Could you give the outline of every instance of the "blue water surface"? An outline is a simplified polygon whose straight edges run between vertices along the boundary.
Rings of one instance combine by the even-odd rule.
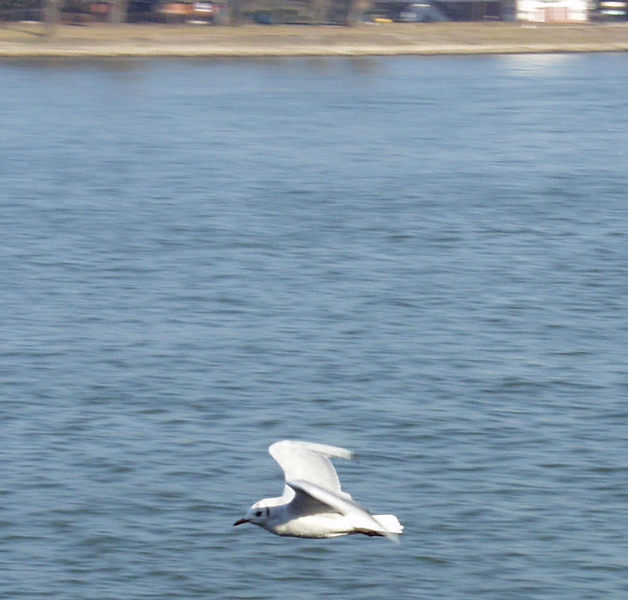
[[[628,54],[467,57],[183,61],[179,60],[0,62],[0,233],[0,597],[9,599],[160,600],[210,598],[247,599],[551,599],[580,600],[628,598],[628,366]],[[359,536],[323,541],[275,537],[255,527],[231,527],[253,501],[282,492],[282,475],[265,448],[281,438],[299,438],[349,447],[359,459],[337,464],[344,488],[372,511],[396,513],[406,528],[401,545]]]

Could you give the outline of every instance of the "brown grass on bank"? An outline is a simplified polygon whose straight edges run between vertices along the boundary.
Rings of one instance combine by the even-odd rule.
[[[258,26],[220,27],[204,25],[116,25],[94,24],[79,26],[59,25],[54,36],[45,36],[41,23],[7,23],[0,25],[0,56],[226,56],[295,56],[433,54],[628,51],[628,24],[538,25],[493,22],[489,23],[454,23],[366,25],[354,28],[315,26]]]

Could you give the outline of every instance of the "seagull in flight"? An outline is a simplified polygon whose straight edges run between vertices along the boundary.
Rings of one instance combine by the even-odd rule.
[[[284,440],[273,443],[269,448],[269,453],[284,471],[285,481],[284,491],[281,497],[262,499],[251,506],[244,517],[235,522],[234,526],[249,523],[259,526],[276,535],[309,538],[329,538],[353,534],[363,534],[369,536],[382,536],[397,542],[404,529],[395,515],[373,515],[353,500],[349,494],[342,490],[339,479],[330,458],[352,459],[353,454],[347,449],[328,445],[294,440]]]

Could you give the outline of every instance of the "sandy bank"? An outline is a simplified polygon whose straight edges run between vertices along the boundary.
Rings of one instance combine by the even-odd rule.
[[[542,25],[536,26],[508,23],[467,23],[367,25],[357,28],[306,26],[262,26],[218,27],[198,25],[118,25],[59,26],[52,37],[44,36],[41,24],[20,23],[0,25],[0,57],[245,57],[408,55],[583,52],[628,52],[628,25]]]

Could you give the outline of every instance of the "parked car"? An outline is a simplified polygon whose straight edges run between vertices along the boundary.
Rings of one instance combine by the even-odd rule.
[[[399,20],[403,22],[436,22],[449,20],[446,15],[430,2],[428,1],[413,3],[402,10],[399,16]]]

